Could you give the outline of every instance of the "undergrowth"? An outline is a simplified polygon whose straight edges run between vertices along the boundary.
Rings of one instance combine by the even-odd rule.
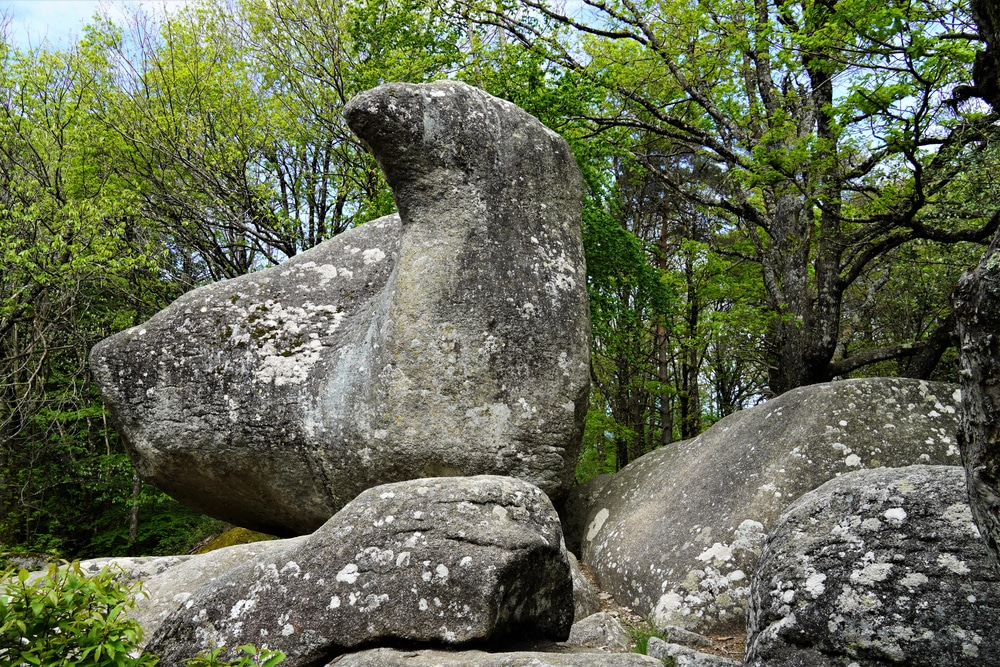
[[[86,576],[78,562],[51,565],[40,575],[32,576],[27,569],[8,567],[0,572],[0,665],[19,667],[155,667],[160,658],[141,649],[142,627],[126,613],[134,607],[136,595],[142,593],[140,584],[126,584],[117,580],[114,573],[106,569],[95,576]],[[243,655],[229,662],[220,659],[225,647],[211,648],[188,660],[187,667],[273,667],[286,657],[282,652],[264,650],[248,645],[238,649]]]

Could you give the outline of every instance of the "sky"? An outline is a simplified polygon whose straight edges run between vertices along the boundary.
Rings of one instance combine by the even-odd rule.
[[[139,6],[149,9],[173,9],[184,5],[187,0],[0,0],[0,15],[9,18],[8,34],[12,42],[21,47],[38,45],[45,37],[56,46],[67,46],[81,34],[82,28],[99,10],[104,9],[113,17],[121,17],[130,7]]]

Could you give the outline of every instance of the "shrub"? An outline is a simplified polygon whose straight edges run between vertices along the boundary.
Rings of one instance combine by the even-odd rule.
[[[83,574],[78,561],[68,564],[53,564],[40,576],[34,578],[26,569],[8,568],[0,573],[0,665],[18,667],[34,665],[40,667],[154,667],[160,658],[140,649],[142,630],[138,622],[127,617],[126,612],[134,606],[135,594],[140,591],[140,584],[128,585],[116,581],[114,573],[104,570],[94,577]],[[187,667],[273,667],[286,657],[282,652],[262,650],[248,644],[238,649],[243,655],[228,663],[219,659],[225,647],[210,649],[187,661]]]
[[[137,622],[126,617],[125,613],[134,603],[133,588],[117,583],[110,572],[105,571],[94,577],[83,575],[78,562],[67,565],[51,564],[45,574],[32,580],[27,570],[7,570],[0,585],[0,663],[7,665],[114,667],[141,667],[156,665],[156,657],[141,654],[137,647],[141,638],[141,628]]]

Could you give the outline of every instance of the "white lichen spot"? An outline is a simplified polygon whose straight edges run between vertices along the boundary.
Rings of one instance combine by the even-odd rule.
[[[349,584],[354,584],[358,578],[358,572],[359,570],[357,564],[349,563],[342,568],[336,575],[336,580],[342,582]]]
[[[341,601],[338,595],[333,595],[328,606],[328,609],[333,610],[339,608],[341,605]]]
[[[366,249],[362,254],[364,265],[370,265],[378,262],[385,258],[385,253],[379,248]]]
[[[870,563],[860,570],[853,571],[850,576],[851,581],[861,585],[870,586],[876,583],[885,581],[889,576],[893,567],[892,563]]]
[[[865,531],[875,532],[881,529],[883,524],[879,519],[873,517],[864,520],[860,525],[860,528]]]
[[[824,573],[815,572],[807,577],[805,584],[805,591],[814,599],[816,599],[825,592],[825,582],[827,577]]]
[[[886,520],[893,526],[898,527],[907,519],[907,513],[902,507],[894,507],[885,511],[883,515]]]
[[[927,576],[919,572],[909,572],[900,580],[900,584],[911,589],[928,583],[929,580]]]
[[[397,555],[395,563],[397,567],[404,567],[409,566],[410,562],[410,552],[406,551],[401,552]]]
[[[418,602],[418,609],[421,611],[427,611],[428,609],[428,604],[426,599],[421,598]]]
[[[845,464],[849,467],[861,467],[861,461],[860,457],[856,454],[849,454],[845,459]]]
[[[969,573],[970,569],[964,561],[949,553],[943,553],[938,556],[937,561],[938,565],[945,568],[958,575],[964,575]]]
[[[236,619],[244,615],[254,608],[256,604],[256,600],[250,599],[240,599],[232,608],[229,615],[231,619]]]
[[[603,508],[598,511],[588,528],[587,534],[586,538],[588,542],[593,541],[602,528],[609,515],[609,511],[607,508]]]
[[[723,562],[731,560],[733,555],[731,546],[717,542],[697,556],[696,559],[704,562]]]
[[[472,565],[473,560],[471,556],[465,556],[460,560],[459,565],[461,567],[468,567]]]
[[[286,637],[294,634],[295,630],[294,626],[290,623],[286,623],[282,628],[281,635]]]

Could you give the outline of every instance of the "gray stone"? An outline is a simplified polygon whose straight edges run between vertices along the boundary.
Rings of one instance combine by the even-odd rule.
[[[588,616],[574,623],[567,641],[569,643],[616,653],[626,653],[630,651],[632,642],[629,633],[619,619],[608,612],[599,612]]]
[[[744,664],[721,656],[699,652],[680,644],[671,643],[654,636],[649,638],[647,645],[647,655],[655,657],[664,662],[671,660],[676,667],[738,667]]]
[[[1000,578],[973,522],[966,495],[964,472],[959,466],[914,466],[903,468],[860,471],[844,475],[801,497],[787,509],[770,533],[752,585],[747,664],[756,667],[887,667],[901,665],[924,667],[1000,665]]]
[[[986,543],[1000,567],[1000,395],[997,391],[997,379],[1000,375],[1000,338],[996,335],[1000,326],[1000,235],[996,235],[978,265],[963,274],[952,295],[956,325],[963,397],[962,426],[960,445],[972,511]],[[996,18],[990,22],[993,30],[1000,29],[1000,14],[990,11]],[[981,25],[988,15],[981,12],[977,17]],[[980,3],[982,8],[993,6],[991,0]],[[996,44],[991,51],[991,58],[996,58]]]
[[[635,460],[604,486],[589,509],[581,561],[590,568],[602,590],[610,591],[620,603],[650,617],[655,626],[676,625],[699,632],[743,632],[749,584],[766,532],[789,502],[835,476],[859,469],[924,463],[956,465],[961,462],[957,446],[959,395],[958,386],[902,379],[860,379],[804,387],[725,418],[697,438],[662,448]]]
[[[392,641],[418,642],[456,646],[476,642],[537,637],[563,641],[568,635],[573,617],[572,582],[558,518],[548,498],[536,487],[511,477],[482,476],[423,479],[385,485],[365,491],[298,546],[256,558],[205,585],[164,621],[147,648],[161,657],[163,667],[183,664],[183,660],[210,645],[234,647],[249,643],[289,654],[282,667],[309,665],[359,647]]]
[[[380,648],[346,655],[327,665],[327,667],[664,667],[660,660],[637,654],[612,654],[593,651],[551,652],[527,651],[488,653],[481,650],[452,652],[436,650],[414,650],[410,651],[385,648]]]
[[[131,586],[137,583],[158,575],[175,566],[184,562],[192,556],[163,556],[161,557],[109,557],[83,560],[79,563],[81,571],[84,575],[92,577],[106,570],[111,574],[116,582],[126,586]],[[48,569],[55,561],[47,563],[42,560],[32,559],[17,567],[29,566],[34,569],[29,574],[29,581],[34,581],[48,574]],[[61,562],[60,570],[65,567],[64,561]]]
[[[602,474],[588,480],[582,484],[576,485],[571,488],[565,499],[558,507],[563,528],[567,549],[576,555],[582,554],[581,544],[590,519],[589,513],[606,485],[614,479],[614,474]]]
[[[464,84],[445,81],[422,85],[390,84],[360,95],[344,109],[349,125],[369,144],[392,186],[400,213],[355,228],[276,267],[189,292],[147,322],[100,342],[91,353],[91,369],[138,471],[147,480],[197,510],[249,528],[283,536],[310,533],[364,489],[386,482],[434,476],[497,474],[524,478],[559,500],[571,484],[587,406],[589,382],[589,320],[581,230],[582,178],[566,142],[517,107]]]
[[[143,629],[144,640],[151,638],[166,618],[181,607],[200,589],[235,568],[255,558],[266,556],[280,559],[280,553],[302,543],[306,537],[266,541],[235,545],[199,555],[183,557],[180,561],[167,568],[140,573],[143,595],[137,596],[135,607],[128,612],[128,616],[138,621]],[[112,559],[113,567],[122,559]]]
[[[578,560],[571,552],[567,552],[568,559],[570,564],[573,583],[574,605],[574,621],[579,621],[600,611],[601,607],[597,590],[581,570]]]
[[[669,625],[658,629],[663,639],[667,642],[692,647],[711,647],[714,643],[708,638],[703,635],[686,630],[677,626]]]
[[[80,562],[81,571],[88,576],[94,576],[106,569],[115,573],[116,580],[125,584],[130,584],[151,579],[164,573],[170,569],[187,561],[194,556],[161,556],[159,557],[114,557],[87,559]]]

